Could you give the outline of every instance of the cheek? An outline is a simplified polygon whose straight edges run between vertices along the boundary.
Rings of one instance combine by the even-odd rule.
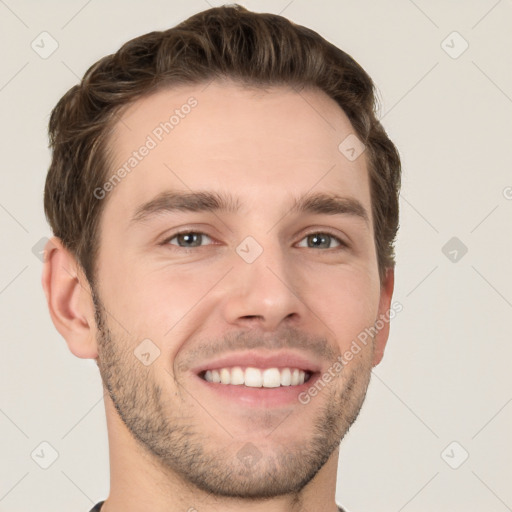
[[[143,339],[148,338],[154,341],[163,352],[167,345],[170,349],[179,342],[171,343],[173,337],[179,339],[190,336],[202,323],[193,320],[205,316],[205,307],[212,308],[210,292],[226,272],[225,266],[173,266],[158,265],[151,267],[141,262],[118,259],[115,265],[110,264],[111,272],[105,272],[102,282],[103,296],[112,316],[130,332],[132,338]]]
[[[314,282],[309,279],[310,283],[302,294],[308,307],[317,315],[328,329],[328,334],[335,337],[339,348],[342,352],[368,327],[373,325],[378,314],[379,296],[380,289],[377,276],[365,269],[358,269],[346,266],[341,266],[335,271],[331,268],[316,272]]]

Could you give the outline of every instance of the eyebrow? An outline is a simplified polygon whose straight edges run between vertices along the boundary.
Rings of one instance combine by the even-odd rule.
[[[136,223],[144,221],[151,217],[155,216],[162,213],[181,211],[196,212],[218,212],[235,213],[239,210],[241,205],[230,195],[207,191],[189,192],[166,191],[159,194],[154,198],[138,207],[133,216],[131,222]]]
[[[237,213],[241,208],[241,202],[230,194],[206,191],[188,192],[166,191],[159,194],[154,198],[138,207],[131,219],[131,223],[140,223],[160,214],[180,211],[195,212],[214,212]],[[288,213],[311,213],[333,215],[347,215],[362,219],[369,225],[369,216],[367,211],[360,201],[354,198],[324,193],[315,193],[304,195],[295,199]]]

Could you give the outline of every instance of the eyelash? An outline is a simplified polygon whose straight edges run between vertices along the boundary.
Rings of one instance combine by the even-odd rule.
[[[170,244],[170,241],[177,237],[181,235],[193,234],[202,235],[212,239],[214,238],[201,231],[185,230],[176,233],[162,241],[161,245],[173,245],[179,250],[185,251],[189,251],[203,247],[203,245],[194,247],[183,247],[176,244]],[[349,248],[349,245],[340,238],[334,234],[329,231],[325,231],[317,230],[318,231],[313,231],[306,234],[302,237],[301,241],[310,236],[315,235],[327,235],[334,240],[339,243],[339,246],[330,248],[323,250],[340,250]],[[313,249],[315,248],[305,247],[308,248]]]

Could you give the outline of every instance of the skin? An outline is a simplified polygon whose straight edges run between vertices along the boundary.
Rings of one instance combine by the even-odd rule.
[[[388,269],[383,283],[379,281],[365,153],[351,163],[337,147],[354,130],[344,112],[320,90],[304,90],[299,93],[287,88],[245,89],[229,81],[164,90],[134,103],[122,115],[111,140],[116,170],[159,124],[193,96],[199,103],[107,196],[101,226],[96,285],[92,289],[74,258],[55,237],[50,242],[43,275],[43,285],[54,324],[76,357],[96,359],[103,380],[110,451],[111,489],[102,511],[218,511],[334,511],[339,443],[356,418],[365,396],[372,368],[381,361],[389,333],[389,323],[305,406],[297,401],[283,407],[245,406],[214,397],[190,370],[195,363],[236,350],[254,348],[269,351],[288,348],[315,360],[324,374],[349,347],[352,341],[390,308],[394,279],[393,269]],[[240,212],[166,212],[136,224],[129,221],[138,207],[164,190],[229,192],[239,200]],[[369,214],[369,223],[354,215],[290,214],[293,199],[309,192],[322,192],[357,199]],[[133,355],[143,339],[150,339],[161,353],[148,367]],[[206,234],[201,246],[182,248],[183,238],[164,243],[180,228]],[[235,250],[250,235],[264,250],[250,265]],[[310,246],[311,234],[328,232],[349,245],[338,246],[335,238],[321,247]],[[259,460],[248,465],[239,456],[249,445]]]

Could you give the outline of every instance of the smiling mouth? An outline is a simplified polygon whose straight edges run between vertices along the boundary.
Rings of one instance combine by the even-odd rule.
[[[208,382],[216,384],[241,386],[253,388],[267,388],[290,387],[302,385],[311,378],[312,372],[307,371],[291,367],[281,368],[273,367],[267,368],[245,367],[236,366],[216,369],[209,369],[199,373],[199,377]]]

